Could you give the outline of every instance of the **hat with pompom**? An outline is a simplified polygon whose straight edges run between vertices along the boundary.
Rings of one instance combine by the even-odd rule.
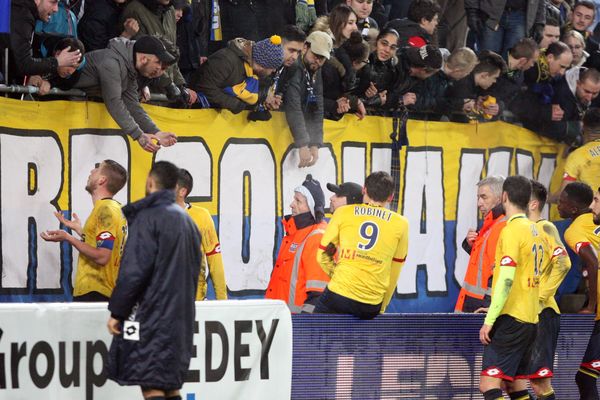
[[[256,42],[253,47],[252,52],[252,60],[264,68],[273,69],[278,69],[283,63],[284,52],[281,43],[281,37],[274,35],[269,38]]]

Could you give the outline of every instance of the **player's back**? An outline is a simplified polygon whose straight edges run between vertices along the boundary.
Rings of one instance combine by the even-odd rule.
[[[567,180],[579,181],[587,184],[595,190],[600,186],[600,139],[586,143],[571,153],[568,158],[565,165],[565,173],[563,178]]]
[[[399,247],[407,247],[408,221],[402,216],[385,208],[366,204],[342,206],[335,213],[330,223],[337,227],[339,232],[338,255],[338,261],[331,281],[329,285],[330,289],[339,294],[364,303],[377,304],[381,302],[390,282],[390,275],[392,260],[401,252],[405,258],[407,248],[403,248],[399,252]]]
[[[518,214],[511,217],[506,226],[502,231],[499,238],[496,255],[496,267],[515,267],[516,269],[511,289],[501,314],[508,314],[520,321],[530,323],[538,323],[539,301],[539,287],[541,271],[545,262],[549,262],[550,252],[548,245],[535,223],[531,221],[523,214]],[[494,282],[499,274],[494,273]]]
[[[596,254],[600,246],[600,226],[595,224],[593,221],[593,214],[591,212],[582,214],[575,218],[571,224],[567,229],[564,236],[567,243],[577,254],[582,246],[591,245]]]

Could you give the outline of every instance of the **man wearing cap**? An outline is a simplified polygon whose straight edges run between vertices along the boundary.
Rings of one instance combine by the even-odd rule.
[[[320,184],[309,174],[303,184],[294,189],[294,197],[290,206],[293,215],[284,216],[283,223],[286,234],[281,243],[277,260],[273,269],[270,281],[266,291],[265,297],[269,299],[279,299],[285,301],[292,312],[296,313],[303,312],[312,313],[319,297],[325,288],[329,279],[317,261],[317,250],[327,224],[323,221],[325,200]]]
[[[240,38],[231,40],[226,47],[209,56],[207,60],[192,76],[190,86],[198,92],[201,106],[227,109],[237,114],[245,109],[264,102],[266,98],[266,92],[259,96],[259,79],[270,75],[283,64],[283,50],[280,37],[275,35],[269,38],[256,42]]]
[[[107,48],[90,52],[86,56],[86,64],[81,71],[81,75],[75,87],[85,90],[88,94],[94,94],[94,90],[99,90],[109,113],[124,132],[136,140],[143,149],[150,152],[156,152],[161,146],[170,146],[176,143],[176,137],[174,133],[160,131],[146,113],[139,103],[137,78],[141,76],[147,78],[156,78],[163,75],[167,67],[175,62],[176,58],[167,51],[162,39],[151,36],[144,36],[134,42],[123,38],[116,38],[111,40]]]
[[[439,49],[431,45],[426,45],[419,48],[415,47],[407,47],[401,50],[397,69],[399,74],[398,79],[398,84],[392,93],[388,97],[388,102],[390,98],[399,105],[409,106],[416,105],[416,109],[421,109],[422,97],[429,94],[421,83],[439,71],[442,65],[443,58]]]
[[[360,204],[363,202],[363,190],[361,186],[353,182],[346,182],[339,185],[340,186],[330,183],[327,184],[327,189],[333,193],[334,193],[330,198],[330,211],[333,215],[336,209],[345,205]]]
[[[323,84],[321,74],[321,68],[330,55],[333,48],[333,42],[330,36],[323,32],[315,31],[308,36],[302,51],[302,56],[290,72],[288,84],[284,97],[284,107],[287,121],[294,139],[294,144],[299,150],[299,167],[307,167],[315,164],[318,159],[318,150],[323,142],[323,120],[324,116],[323,97]]]

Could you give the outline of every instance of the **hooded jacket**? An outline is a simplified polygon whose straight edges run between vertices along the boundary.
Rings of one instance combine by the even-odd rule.
[[[36,22],[39,18],[37,7],[34,0],[11,0],[11,20],[10,45],[14,60],[19,74],[28,76],[35,75],[45,75],[56,71],[58,67],[58,60],[54,57],[38,58],[34,58],[31,45],[31,41]]]
[[[181,389],[192,356],[195,313],[195,299],[201,259],[201,238],[197,227],[184,210],[175,203],[175,193],[171,190],[162,190],[152,194],[139,201],[127,205],[122,209],[129,223],[129,235],[124,250],[116,286],[112,294],[108,307],[115,319],[139,322],[139,341],[126,340],[127,329],[122,329],[123,333],[114,337],[109,352],[108,377],[122,385],[134,385],[165,390]]]
[[[422,28],[417,22],[405,18],[403,19],[397,19],[389,21],[385,27],[394,29],[399,33],[398,46],[400,48],[409,46],[414,47],[421,47],[430,43],[432,39],[431,35]]]
[[[465,9],[471,8],[480,10],[484,15],[484,22],[491,30],[497,30],[499,24],[505,8],[506,0],[464,0]],[[526,19],[526,33],[530,32],[534,24],[545,24],[546,20],[546,9],[544,0],[527,0]]]
[[[175,13],[175,9],[171,5],[165,6],[157,2],[158,0],[132,0],[125,8],[121,16],[121,24],[128,18],[133,18],[137,20],[139,25],[139,32],[131,39],[137,39],[141,36],[146,35],[161,35],[175,45],[177,41],[177,31]],[[181,73],[177,64],[175,63],[167,69],[164,75],[158,79],[157,88],[164,88],[172,82],[179,86],[186,83]]]
[[[124,132],[136,140],[144,133],[155,133],[159,131],[158,127],[151,120],[139,103],[137,79],[138,75],[136,70],[133,49],[134,42],[123,38],[115,38],[110,41],[107,49],[97,50],[86,54],[86,63],[75,87],[86,90],[89,94],[89,89],[96,89],[101,91],[101,95],[109,113]]]

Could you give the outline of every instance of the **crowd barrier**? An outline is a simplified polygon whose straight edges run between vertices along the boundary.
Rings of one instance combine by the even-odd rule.
[[[322,315],[291,315],[283,302],[268,300],[245,300],[241,301],[209,301],[196,303],[196,333],[194,337],[194,355],[182,392],[184,400],[287,400],[382,400],[386,399],[451,400],[482,399],[477,389],[483,348],[478,333],[483,321],[483,315],[449,314],[391,314],[380,316],[371,321],[362,321],[350,316]],[[0,304],[0,400],[25,400],[40,398],[51,400],[123,400],[141,397],[138,387],[121,387],[106,378],[105,361],[111,338],[105,326],[109,315],[105,304],[58,303],[36,304]],[[558,399],[577,399],[578,393],[574,378],[594,323],[593,316],[563,315],[554,369],[553,385]]]
[[[207,208],[214,217],[219,232],[229,294],[233,298],[261,297],[267,285],[282,235],[281,216],[288,213],[293,191],[310,173],[321,182],[327,198],[332,194],[325,189],[326,182],[354,181],[362,185],[366,175],[376,170],[397,171],[399,182],[397,190],[398,210],[408,218],[410,227],[408,257],[399,279],[397,290],[388,308],[389,312],[447,312],[452,310],[469,258],[460,245],[468,230],[477,226],[476,184],[481,177],[490,174],[519,174],[536,178],[555,189],[560,183],[563,147],[522,128],[505,123],[463,124],[408,120],[408,144],[393,158],[390,136],[393,128],[392,118],[368,117],[360,121],[353,115],[347,115],[340,121],[325,121],[325,144],[319,151],[319,162],[311,168],[297,169],[298,158],[284,114],[275,112],[269,122],[248,122],[246,113],[235,115],[225,110],[183,110],[145,105],[146,110],[161,129],[177,133],[179,141],[175,146],[162,149],[155,155],[146,152],[122,133],[101,103],[76,101],[28,102],[1,98],[0,103],[0,202],[1,248],[0,301],[70,301],[77,254],[70,246],[39,240],[39,232],[60,227],[52,212],[60,210],[68,216],[75,211],[84,221],[93,206],[84,188],[89,174],[95,163],[107,158],[115,159],[128,169],[131,179],[115,198],[124,204],[144,197],[146,176],[154,160],[169,160],[190,171],[196,181],[189,201]]]

